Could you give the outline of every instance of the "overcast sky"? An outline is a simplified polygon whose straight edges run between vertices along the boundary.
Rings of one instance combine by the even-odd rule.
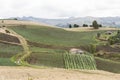
[[[0,16],[1,18],[14,17],[30,16],[45,18],[57,18],[74,17],[83,17],[87,16],[100,17],[116,16],[120,16],[120,0],[0,0]]]

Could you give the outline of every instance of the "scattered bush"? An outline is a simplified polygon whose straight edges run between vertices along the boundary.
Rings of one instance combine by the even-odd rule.
[[[94,44],[90,44],[89,47],[89,52],[93,54],[96,52],[96,45]]]
[[[111,45],[116,43],[120,43],[120,32],[119,30],[115,36],[111,36],[108,40],[109,44]]]

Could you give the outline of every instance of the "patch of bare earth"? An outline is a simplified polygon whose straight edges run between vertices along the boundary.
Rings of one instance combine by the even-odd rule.
[[[119,30],[119,28],[112,28],[106,27],[104,28],[94,29],[91,27],[80,27],[78,28],[64,28],[64,30],[71,31],[83,32],[84,31],[94,31],[107,30]]]
[[[85,70],[83,71],[77,70],[68,70],[55,68],[51,68],[37,69],[25,67],[7,67],[3,66],[5,67],[0,67],[0,80],[119,80],[120,78],[120,74],[111,73],[103,71],[89,71]]]
[[[4,26],[2,25],[6,26],[10,26],[23,25],[39,25],[46,26],[55,27],[44,23],[38,22],[28,21],[16,20],[0,20],[0,26]],[[2,23],[2,21],[3,21],[3,22]]]

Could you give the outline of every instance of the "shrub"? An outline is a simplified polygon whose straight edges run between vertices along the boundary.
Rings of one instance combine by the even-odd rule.
[[[89,47],[89,52],[93,54],[96,52],[96,45],[94,44],[90,44]]]
[[[110,45],[117,43],[120,43],[120,31],[118,31],[116,35],[109,38],[108,41]]]

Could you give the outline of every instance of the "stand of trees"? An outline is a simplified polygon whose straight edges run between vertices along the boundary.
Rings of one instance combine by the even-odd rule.
[[[69,28],[78,28],[80,26],[77,24],[72,24],[74,25],[70,24],[69,23]]]
[[[76,28],[80,26],[77,24],[72,25],[75,27],[73,28]]]
[[[98,24],[96,20],[95,19],[92,23],[92,25],[85,24],[81,25],[84,27],[89,27],[89,26],[94,28],[95,29],[99,29],[99,27],[102,27],[102,24]],[[69,23],[69,28],[73,28],[71,27],[76,28],[80,27],[79,26],[78,24],[72,24],[74,25],[70,24]]]
[[[88,25],[87,24],[83,24],[83,27],[88,27]]]

